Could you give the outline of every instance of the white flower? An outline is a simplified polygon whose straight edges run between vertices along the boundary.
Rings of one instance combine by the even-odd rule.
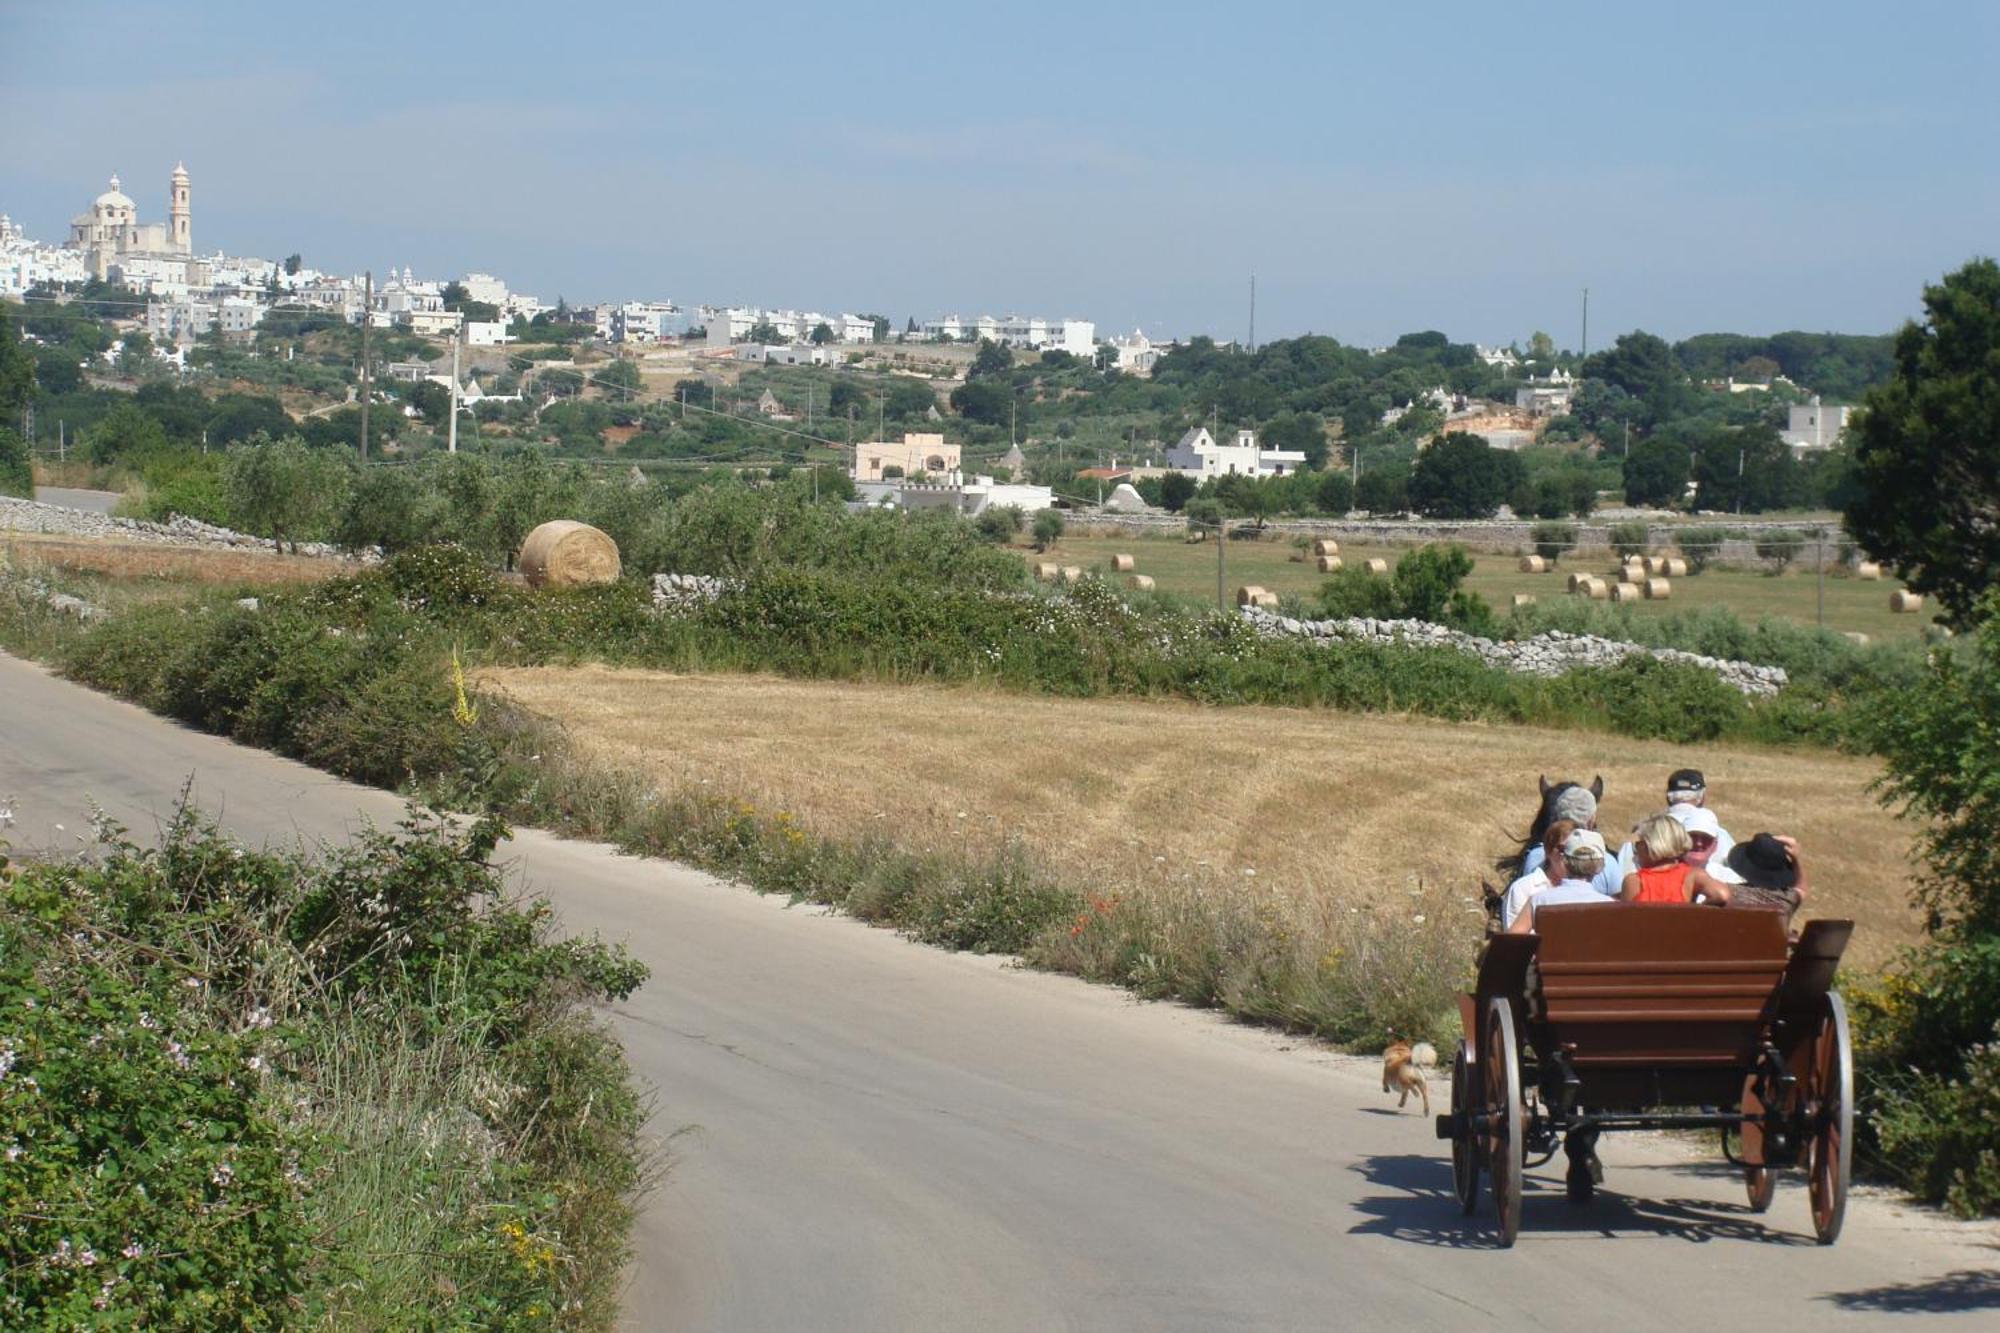
[[[217,1165],[211,1176],[211,1182],[219,1188],[227,1188],[233,1182],[233,1167],[227,1162]]]
[[[14,1066],[17,1056],[16,1050],[10,1041],[0,1041],[0,1077],[4,1077]]]
[[[141,1010],[138,1019],[139,1026],[143,1029],[152,1030],[157,1028],[157,1024],[148,1011]]]
[[[77,1263],[83,1267],[90,1267],[95,1265],[97,1258],[93,1249],[86,1245],[77,1252]]]
[[[127,1244],[120,1251],[121,1256],[127,1259],[137,1259],[143,1255],[143,1246],[137,1242],[128,1240]]]
[[[1416,924],[1423,924],[1426,919],[1424,914],[1419,913],[1412,916],[1412,921]]]
[[[169,1037],[166,1043],[166,1051],[171,1061],[177,1068],[184,1069],[191,1067],[192,1061],[181,1044]]]
[[[252,1055],[246,1062],[247,1067],[253,1071],[261,1071],[264,1067],[263,1057]]]

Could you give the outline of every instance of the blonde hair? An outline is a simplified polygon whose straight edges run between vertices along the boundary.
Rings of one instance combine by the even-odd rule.
[[[1643,820],[1634,830],[1635,856],[1640,865],[1648,867],[1670,863],[1684,857],[1691,848],[1691,840],[1686,829],[1678,820],[1662,812]]]

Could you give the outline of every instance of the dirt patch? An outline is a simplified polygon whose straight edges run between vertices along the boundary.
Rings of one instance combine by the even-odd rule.
[[[359,567],[344,561],[250,550],[223,550],[144,543],[72,539],[12,533],[2,539],[8,559],[23,569],[43,568],[127,580],[160,580],[220,585],[309,583],[353,572]]]

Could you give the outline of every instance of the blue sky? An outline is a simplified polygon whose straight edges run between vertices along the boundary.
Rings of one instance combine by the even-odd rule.
[[[721,301],[916,315],[1015,311],[1096,319],[1101,328],[1242,336],[1249,274],[1257,274],[1259,340],[1310,330],[1367,345],[1422,327],[1491,343],[1545,329],[1575,346],[1580,288],[1591,288],[1591,343],[1636,326],[1660,332],[1888,329],[1916,310],[1921,284],[2000,243],[2000,85],[1987,67],[2000,44],[2000,6],[1984,3],[1390,5],[1238,3],[762,4],[119,4],[0,0],[0,207],[49,240],[118,172],[146,218],[164,217],[167,172],[182,157],[193,175],[196,247],[306,259],[333,270],[493,271],[542,298]]]

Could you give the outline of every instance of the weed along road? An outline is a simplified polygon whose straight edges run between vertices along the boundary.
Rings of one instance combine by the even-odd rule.
[[[1452,1199],[1447,1150],[1413,1108],[1399,1115],[1379,1090],[1379,1066],[1122,993],[911,944],[889,933],[760,897],[692,871],[523,831],[507,849],[520,875],[553,898],[570,927],[626,940],[654,976],[616,1016],[635,1068],[657,1094],[656,1130],[671,1138],[672,1170],[645,1206],[625,1314],[632,1329],[1451,1329],[1475,1319],[1505,1328],[1619,1330],[1859,1325],[1893,1311],[1943,1311],[1943,1324],[1987,1327],[2000,1303],[1995,1227],[1963,1225],[1870,1196],[1855,1200],[1838,1247],[1813,1246],[1802,1184],[1788,1176],[1771,1213],[1754,1217],[1708,1143],[1606,1139],[1607,1189],[1586,1209],[1564,1203],[1558,1163],[1532,1176],[1520,1243],[1510,1252],[1491,1248],[1488,1215],[1462,1219]],[[365,820],[389,824],[403,811],[396,797],[193,732],[0,656],[0,795],[16,798],[16,847],[73,846],[91,803],[148,837],[191,775],[196,800],[246,841],[338,838]]]

